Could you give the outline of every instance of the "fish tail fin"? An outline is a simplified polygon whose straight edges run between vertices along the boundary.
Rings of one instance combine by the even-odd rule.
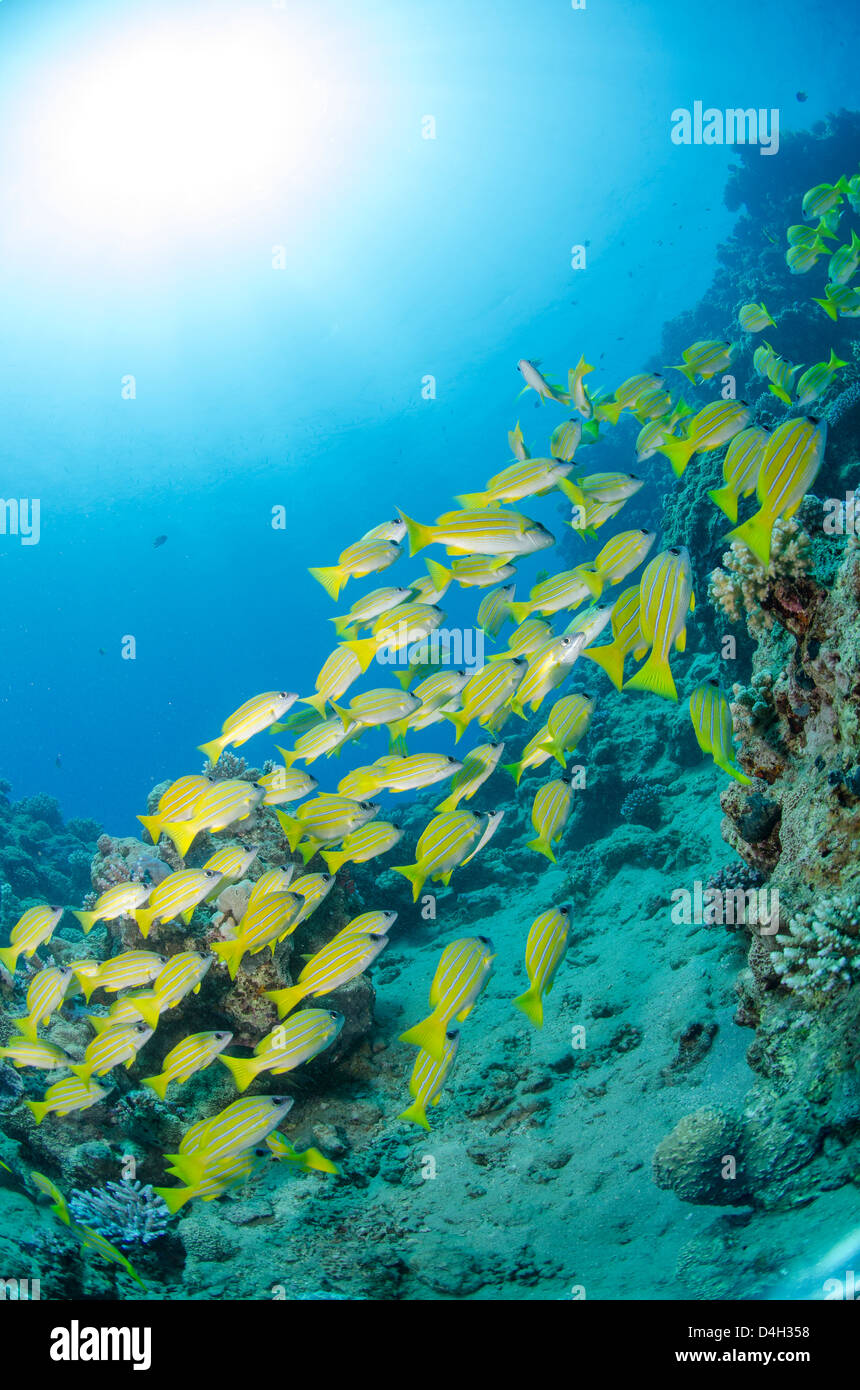
[[[517,626],[524,622],[529,616],[532,611],[533,606],[531,601],[508,601],[505,606]]]
[[[155,909],[139,908],[133,911],[133,916],[143,937],[147,939],[156,913]]]
[[[740,526],[729,532],[726,538],[742,541],[767,570],[770,564],[771,539],[774,522],[766,517],[761,509]]]
[[[825,313],[835,322],[838,316],[837,309],[833,302],[827,299],[814,298],[813,301],[822,307]]]
[[[389,726],[389,753],[396,754],[408,755],[408,749],[405,729],[401,729],[395,733],[395,725]]]
[[[275,807],[275,814],[288,841],[291,851],[295,852],[303,833],[302,825],[293,817]]]
[[[453,575],[451,570],[437,561],[425,558],[425,565],[429,575],[433,582],[435,587],[443,592],[448,588],[451,582]]]
[[[614,642],[607,645],[585,649],[581,654],[603,668],[617,690],[621,690],[623,681],[624,655]]]
[[[464,711],[446,713],[444,717],[455,726],[456,732],[455,743],[457,743],[462,736],[471,721],[471,716]]]
[[[475,493],[469,493],[455,496],[454,500],[459,504],[461,508],[468,510],[479,510],[487,507],[490,501],[490,494],[486,492],[479,492]]]
[[[136,1010],[150,1028],[155,1029],[159,1021],[161,1011],[158,1001],[151,999],[145,1000],[137,998],[134,1002]]]
[[[446,1025],[443,1019],[434,1012],[399,1036],[399,1041],[415,1046],[428,1052],[434,1060],[439,1061],[443,1059],[446,1037]]]
[[[73,910],[72,913],[79,921],[83,929],[84,935],[88,934],[99,919],[98,913],[79,910]]]
[[[161,834],[161,817],[157,815],[139,815],[135,818],[139,820],[149,835],[153,845],[157,845],[159,839]]]
[[[410,556],[413,556],[432,543],[434,539],[432,527],[419,523],[408,517],[401,510],[400,515],[406,526],[410,544]]]
[[[667,457],[676,475],[681,476],[684,472],[689,461],[696,449],[695,441],[674,439],[666,441],[656,450]]]
[[[513,999],[512,1004],[523,1013],[536,1028],[543,1028],[543,1006],[540,991],[533,985],[521,995]]]
[[[238,973],[239,966],[246,947],[241,937],[212,943],[212,951],[227,964],[231,980],[235,980]]]
[[[336,874],[337,871],[346,860],[348,856],[344,851],[329,850],[321,852],[321,856],[325,862],[329,873]]]
[[[163,1073],[141,1079],[141,1085],[151,1088],[162,1101],[166,1099],[167,1090],[171,1079],[168,1073]]]
[[[622,404],[615,401],[603,401],[599,403],[602,417],[613,426],[617,425],[623,408]]]
[[[587,499],[579,486],[568,478],[559,478],[557,486],[564,494],[571,501],[583,509],[587,508]]]
[[[92,1073],[92,1064],[81,1063],[79,1064],[70,1064],[68,1069],[86,1083],[89,1083]]]
[[[296,754],[294,750],[288,750],[276,745],[276,750],[283,759],[287,769],[290,769],[300,755]]]
[[[712,501],[727,517],[735,525],[737,521],[738,503],[738,495],[732,486],[726,486],[708,491],[707,495]]]
[[[751,785],[753,779],[746,774],[735,764],[726,760],[719,759],[715,757],[714,760],[716,766],[740,783],[744,785]]]
[[[0,948],[0,962],[7,970],[11,975],[15,974],[17,962],[20,952],[20,948],[14,945],[4,948]]]
[[[207,758],[212,768],[214,768],[218,761],[224,749],[229,741],[229,737],[222,736],[198,746],[198,751],[202,751]]]
[[[171,1214],[175,1215],[195,1194],[195,1190],[191,1187],[172,1188],[160,1187],[153,1187],[152,1191],[164,1201]]]
[[[787,405],[790,406],[792,402],[789,394],[781,387],[774,384],[770,384],[768,390],[776,397]]]
[[[194,820],[175,822],[164,822],[162,828],[172,841],[180,858],[184,859],[200,828]]]
[[[303,863],[306,866],[317,852],[320,847],[321,842],[317,839],[309,838],[297,844],[298,851],[301,855]]]
[[[416,1124],[429,1131],[430,1127],[427,1117],[425,1108],[420,1102],[416,1100],[403,1111],[399,1114],[397,1118],[403,1121]]]
[[[326,706],[326,696],[318,691],[313,695],[300,700],[300,703],[304,703],[310,706],[323,718],[325,718]]]
[[[626,681],[623,688],[627,689],[650,691],[661,696],[677,701],[677,692],[667,657],[662,656],[654,649],[648,658],[640,669]]]
[[[310,567],[308,573],[320,583],[332,599],[337,600],[347,577],[340,566],[333,566],[329,567]]]
[[[38,1041],[38,1028],[40,1020],[32,1015],[26,1015],[15,1019],[15,1025],[18,1030],[19,1034],[34,1043]]]
[[[669,366],[668,370],[676,370],[683,374],[691,384],[695,385],[695,370],[685,363]]]
[[[265,996],[275,1004],[280,1018],[285,1018],[304,996],[305,991],[303,985],[295,985],[280,990],[266,991]]]
[[[526,848],[531,849],[543,855],[553,863],[557,862],[550,842],[539,836],[540,837],[526,843]]]
[[[37,1102],[26,1099],[25,1103],[31,1111],[34,1116],[35,1120],[37,1126],[41,1124],[49,1110],[50,1106],[48,1102]]]
[[[460,798],[458,793],[452,791],[435,809],[436,813],[448,812],[452,812],[457,810]]]
[[[239,1091],[243,1093],[254,1080],[259,1069],[256,1059],[235,1058],[220,1054],[218,1060],[222,1062],[231,1073]]]
[[[414,865],[404,866],[393,866],[393,871],[398,873],[405,877],[412,884],[413,896],[413,902],[417,902],[422,887],[426,879],[426,875],[418,863]]]
[[[349,650],[355,655],[360,665],[362,672],[367,672],[378,650],[378,644],[374,637],[362,639],[349,639],[341,642],[340,646]],[[333,708],[337,707],[332,702]]]
[[[516,784],[519,785],[523,769],[522,761],[507,764],[502,764],[502,768],[512,776]]]

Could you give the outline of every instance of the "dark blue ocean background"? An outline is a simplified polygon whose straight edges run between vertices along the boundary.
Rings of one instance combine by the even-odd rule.
[[[178,0],[128,9],[107,3],[7,0],[0,13],[0,153],[5,205],[0,231],[2,495],[41,499],[41,543],[0,539],[1,769],[16,797],[49,791],[69,816],[92,816],[116,834],[131,833],[151,785],[202,765],[196,748],[243,699],[270,687],[308,692],[332,644],[331,603],[306,566],[333,563],[341,548],[398,507],[430,521],[456,492],[475,487],[508,461],[506,434],[519,416],[537,446],[558,416],[519,400],[518,357],[538,358],[558,376],[584,352],[597,369],[588,384],[613,386],[655,353],[664,321],[694,304],[713,276],[715,248],[734,223],[722,199],[732,149],[672,145],[669,114],[680,105],[779,107],[783,135],[849,103],[855,89],[860,17],[854,5],[731,2],[717,7],[590,0],[583,11],[562,3],[287,4]],[[323,83],[326,108],[310,131],[303,115],[316,101]],[[570,269],[571,245],[587,245],[587,270]],[[225,53],[223,26],[239,26],[243,39]],[[286,506],[288,529],[272,530],[271,509]],[[247,750],[259,762],[271,752],[265,735]],[[136,660],[121,659],[122,638],[136,637]],[[436,377],[436,399],[421,399],[424,375]],[[121,398],[124,376],[134,374],[136,399]],[[435,117],[436,139],[422,139],[424,116]],[[285,247],[285,269],[272,269],[273,246]],[[552,507],[542,502],[533,511],[552,527]]]

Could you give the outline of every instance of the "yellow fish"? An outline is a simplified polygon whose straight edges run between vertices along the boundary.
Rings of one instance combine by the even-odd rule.
[[[525,963],[530,986],[524,993],[513,1000],[513,1004],[539,1029],[543,1026],[543,997],[551,991],[557,969],[566,952],[570,923],[568,906],[551,909],[539,915],[532,925],[526,942]]]
[[[703,752],[712,756],[717,767],[742,784],[751,785],[752,779],[738,769],[733,741],[733,721],[728,701],[720,689],[718,681],[711,679],[699,684],[692,693],[689,704],[690,715],[697,740]]]
[[[429,1131],[426,1109],[429,1104],[436,1105],[439,1101],[441,1089],[452,1069],[457,1054],[460,1033],[458,1029],[449,1029],[445,1035],[445,1044],[442,1059],[437,1061],[425,1050],[420,1051],[414,1065],[409,1084],[409,1091],[414,1101],[397,1118],[416,1124]]]
[[[212,767],[216,765],[224,749],[230,746],[241,746],[255,735],[268,728],[282,717],[298,698],[297,694],[292,692],[275,692],[270,691],[259,695],[246,702],[225,720],[219,737],[198,747],[206,755]]]
[[[400,1035],[400,1040],[423,1050],[437,1063],[442,1062],[445,1054],[446,1036],[451,1020],[464,1021],[471,1012],[489,977],[495,955],[492,941],[485,936],[459,938],[448,944],[442,952],[431,986],[429,1000],[432,1012],[429,1016]]]
[[[648,690],[667,698],[677,700],[677,693],[668,658],[673,642],[679,651],[685,651],[687,614],[695,607],[689,552],[686,547],[671,547],[653,559],[644,571],[640,587],[640,628],[643,639],[653,649],[640,669],[625,682],[624,689]]]

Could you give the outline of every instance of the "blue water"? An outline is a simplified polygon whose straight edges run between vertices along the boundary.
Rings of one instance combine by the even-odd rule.
[[[2,672],[3,768],[17,796],[50,789],[68,814],[87,814],[126,834],[152,782],[196,764],[195,745],[216,732],[225,713],[259,689],[291,687],[305,694],[329,648],[328,598],[306,574],[396,507],[431,520],[450,495],[505,464],[507,429],[541,415],[519,401],[518,357],[536,357],[560,374],[584,350],[610,387],[655,353],[663,321],[694,303],[713,273],[715,248],[734,220],[721,203],[731,149],[672,145],[669,113],[700,98],[706,105],[779,107],[783,132],[810,123],[851,100],[858,18],[852,6],[730,3],[707,17],[685,4],[546,4],[337,5],[151,4],[138,16],[107,4],[43,2],[36,8],[7,2],[0,17],[0,164],[13,195],[0,231],[0,282],[7,328],[0,351],[4,423],[3,493],[41,498],[41,543],[28,549],[3,538]],[[216,44],[220,24],[246,26],[249,51],[286,61],[305,43],[313,75],[339,89],[316,168],[302,166],[297,199],[278,151],[308,137],[288,108],[252,191],[243,166],[269,132],[266,101],[247,113],[247,78],[212,92],[194,69],[195,43]],[[128,71],[151,113],[195,107],[198,151],[215,165],[193,188],[200,202],[177,212],[170,140],[158,123],[149,152],[137,132],[115,145],[94,119],[68,128],[78,95],[103,83],[114,68],[103,111],[106,123]],[[156,34],[174,55],[160,81],[157,53],[141,82],[135,67]],[[213,128],[241,132],[223,162],[206,143],[208,100]],[[587,270],[571,270],[569,247],[586,242]],[[271,507],[289,508],[289,530],[271,531]],[[272,270],[272,245],[287,246],[287,269]],[[136,661],[121,660],[122,637],[136,637]],[[421,399],[424,374],[436,376],[436,400]],[[421,139],[421,119],[436,116],[436,140]],[[125,374],[136,377],[136,400],[120,397]],[[230,199],[231,180],[248,201]],[[106,190],[120,177],[116,205]]]

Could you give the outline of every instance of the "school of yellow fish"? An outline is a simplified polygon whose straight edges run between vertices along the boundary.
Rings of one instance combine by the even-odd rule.
[[[446,793],[419,838],[414,864],[396,866],[417,902],[428,880],[446,884],[489,843],[504,813],[461,809],[500,765],[519,788],[523,775],[554,760],[562,772],[541,782],[531,801],[531,849],[554,862],[576,791],[566,765],[592,720],[594,701],[578,694],[555,697],[581,655],[601,667],[615,688],[677,699],[670,654],[685,649],[687,617],[695,608],[690,557],[685,547],[669,547],[648,559],[658,537],[649,530],[620,531],[590,561],[538,580],[524,599],[514,593],[518,561],[554,545],[552,534],[518,507],[557,492],[569,500],[571,529],[591,539],[644,484],[633,474],[583,471],[579,453],[627,413],[638,421],[637,461],[661,453],[679,476],[694,455],[726,446],[723,486],[708,494],[733,524],[731,532],[767,568],[774,524],[796,512],[822,464],[827,426],[817,418],[796,415],[770,431],[752,422],[745,402],[720,398],[695,411],[656,374],[637,373],[611,394],[587,388],[591,367],[582,356],[562,389],[528,360],[518,362],[526,391],[576,413],[552,429],[547,456],[531,456],[519,425],[507,435],[513,461],[429,525],[400,513],[346,546],[335,564],[309,571],[335,601],[351,581],[381,574],[401,558],[407,539],[411,557],[434,545],[446,553],[400,587],[376,587],[331,620],[338,640],[298,713],[294,691],[265,692],[243,703],[201,749],[211,763],[265,731],[294,739],[280,765],[256,782],[184,774],[161,795],[156,812],[138,817],[155,845],[166,834],[183,860],[200,832],[228,837],[201,868],[182,868],[151,888],[136,882],[117,884],[76,915],[86,936],[97,922],[134,919],[143,945],[108,958],[40,968],[28,981],[27,1009],[0,1056],[15,1066],[67,1073],[29,1106],[37,1123],[85,1110],[109,1094],[102,1082],[117,1065],[131,1067],[167,1012],[180,1007],[216,961],[235,979],[246,956],[277,948],[325,899],[342,864],[368,862],[394,850],[403,832],[380,816],[376,794],[398,795],[444,782]],[[168,1052],[160,1072],[142,1081],[161,1098],[216,1060],[227,1068],[241,1094],[262,1074],[285,1075],[334,1043],[344,1022],[339,1012],[304,1005],[357,977],[385,950],[397,913],[381,908],[360,914],[310,957],[291,986],[268,993],[280,1020],[246,1058],[226,1054],[233,1035],[225,1031],[189,1034]],[[276,1131],[293,1104],[289,1095],[243,1095],[187,1130],[166,1169],[181,1185],[157,1189],[174,1212],[192,1199],[213,1200],[271,1161],[300,1171],[339,1172],[317,1149],[298,1151]],[[491,940],[475,935],[446,944],[429,990],[429,1015],[401,1036],[417,1049],[403,1120],[428,1128],[427,1107],[437,1104],[458,1052],[460,1029],[485,988],[495,958]],[[256,880],[235,938],[214,943],[211,954],[186,951],[166,957],[144,945],[160,923],[191,921],[197,907],[246,875],[257,853],[235,837],[257,807],[273,807],[290,848],[309,866],[318,855],[327,870],[274,869]],[[816,300],[830,318],[860,315],[860,291],[851,285],[860,264],[860,238],[832,249],[845,203],[860,212],[860,174],[811,189],[803,199],[803,223],[789,229],[787,261],[794,274],[806,273],[827,253],[830,271],[824,297]],[[428,642],[446,620],[440,604],[450,585],[487,590],[477,609],[477,625],[494,642],[511,622],[509,643],[468,676],[441,664]],[[568,944],[569,908],[549,905],[534,921],[524,946],[528,989],[512,1003],[535,1026],[542,1027],[544,1004]],[[736,763],[730,705],[715,679],[694,689],[688,708],[699,747],[729,776],[750,782]],[[755,350],[755,366],[782,402],[802,409],[823,397],[844,363],[834,355],[801,374],[766,343]],[[112,999],[107,1014],[90,1014],[93,1036],[80,1063],[38,1035],[69,999],[100,992]],[[388,730],[389,751],[323,791],[308,770],[374,728]],[[0,960],[10,974],[50,941],[65,908],[39,904],[23,913]],[[675,369],[693,384],[727,372],[736,349],[729,341],[692,343]],[[48,1179],[35,1173],[32,1180],[85,1245],[139,1277],[120,1253],[95,1232],[72,1223],[63,1196]],[[380,653],[408,650],[410,664],[395,687],[375,687],[344,699]],[[447,722],[453,727],[452,749],[474,725],[487,737],[459,755],[408,751],[412,738]],[[513,717],[525,719],[545,708],[547,716],[516,762],[504,764],[500,733]],[[739,311],[740,326],[749,333],[777,327],[763,304],[746,304]],[[738,526],[738,504],[756,492],[758,509]],[[644,565],[639,579],[611,594]]]

